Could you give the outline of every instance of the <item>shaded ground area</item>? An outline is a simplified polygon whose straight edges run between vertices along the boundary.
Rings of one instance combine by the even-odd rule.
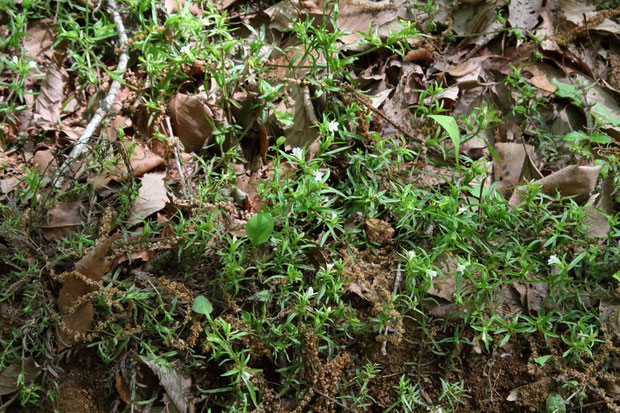
[[[0,5],[0,407],[10,412],[415,412],[618,411],[620,402],[620,225],[619,5],[613,2],[544,1],[424,2],[313,1],[253,2],[107,2],[14,2]]]

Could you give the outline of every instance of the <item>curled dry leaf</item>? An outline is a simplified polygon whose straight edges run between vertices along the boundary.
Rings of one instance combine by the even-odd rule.
[[[318,122],[308,86],[300,86],[292,84],[289,89],[290,95],[295,102],[294,109],[294,115],[293,124],[286,132],[286,141],[285,146],[287,150],[297,147],[302,148],[307,145],[309,147],[318,137],[319,131],[315,126]]]
[[[531,168],[523,168],[529,161],[526,151],[526,148],[529,153],[531,159],[535,157],[533,145],[524,145],[520,143],[496,143],[495,150],[501,160],[493,159],[493,169],[494,181],[499,182],[497,189],[506,197],[511,193],[511,188],[518,186],[524,178],[529,180],[539,178],[539,176],[532,176],[524,175],[524,172],[531,170]]]
[[[150,173],[144,175],[141,180],[141,186],[131,211],[131,216],[128,220],[128,225],[134,225],[150,215],[163,209],[169,201],[165,181],[166,173],[162,172]]]
[[[49,240],[58,240],[74,233],[80,228],[84,221],[84,207],[81,202],[74,202],[70,203],[59,203],[46,213],[46,225],[41,226],[45,238]]]
[[[37,126],[45,130],[56,130],[60,119],[61,111],[64,95],[64,89],[66,74],[63,67],[65,55],[60,53],[54,53],[52,58],[47,68],[47,75],[41,84],[40,94],[37,97],[34,104],[34,109],[30,123],[31,126]]]
[[[205,143],[208,143],[212,135],[213,114],[206,102],[206,97],[198,95],[189,95],[178,93],[171,100],[169,106],[170,117],[174,133],[179,139],[187,152],[200,150]]]
[[[157,364],[153,361],[142,359],[143,362],[157,375],[168,396],[172,401],[177,409],[182,413],[187,412],[189,403],[192,396],[191,391],[191,385],[192,381],[190,376],[182,372],[179,368],[174,366],[170,368]]]
[[[586,202],[593,190],[602,166],[581,166],[571,165],[549,175],[543,178],[538,181],[542,186],[540,193],[553,197],[558,193],[563,197],[574,196],[574,200],[579,203]],[[516,189],[510,199],[509,204],[512,206],[516,206],[523,202],[522,189]]]
[[[87,300],[74,309],[74,305],[79,301],[81,297],[93,291],[93,287],[71,273],[64,280],[63,285],[60,291],[57,303],[59,311],[66,313],[62,318],[62,323],[67,329],[58,326],[57,330],[58,346],[59,350],[75,345],[78,341],[79,335],[86,333],[91,328],[95,312],[93,304]],[[98,242],[92,250],[76,263],[75,271],[93,282],[99,282],[110,268],[112,262],[111,258],[106,257],[113,242],[120,237],[120,234],[114,234],[108,238]]]

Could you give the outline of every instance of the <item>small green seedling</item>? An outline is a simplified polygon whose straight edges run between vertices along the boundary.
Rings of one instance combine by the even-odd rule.
[[[543,355],[545,356],[541,356],[534,359],[534,361],[542,367],[544,367],[544,366],[548,360],[553,356],[551,355]]]
[[[254,246],[259,245],[267,241],[273,232],[274,224],[273,217],[268,213],[261,213],[252,217],[246,224],[246,234]]]
[[[459,162],[460,138],[460,134],[458,125],[456,121],[452,116],[440,115],[429,115],[429,117],[435,121],[447,132],[453,143],[455,151],[455,155],[457,166]]]
[[[193,302],[192,309],[194,312],[208,316],[210,315],[213,310],[213,306],[207,298],[201,295],[195,298]]]

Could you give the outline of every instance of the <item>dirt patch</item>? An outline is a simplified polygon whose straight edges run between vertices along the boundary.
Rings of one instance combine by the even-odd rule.
[[[54,408],[64,413],[81,413],[85,412],[100,413],[107,413],[111,411],[114,398],[110,387],[112,382],[109,375],[110,368],[98,359],[95,351],[82,351],[68,362],[64,367],[65,373],[61,376],[59,386],[59,393],[56,399]],[[41,411],[50,411],[46,408]]]

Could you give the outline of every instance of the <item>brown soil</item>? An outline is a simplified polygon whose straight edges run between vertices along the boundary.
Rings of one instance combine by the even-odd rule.
[[[21,408],[18,403],[12,405],[8,412],[31,413],[39,412],[44,413],[52,412],[73,413],[109,413],[112,409],[112,405],[115,399],[111,389],[110,367],[99,361],[96,351],[92,350],[82,350],[62,366],[64,370],[58,381],[58,393],[54,401],[40,408],[29,407]]]

